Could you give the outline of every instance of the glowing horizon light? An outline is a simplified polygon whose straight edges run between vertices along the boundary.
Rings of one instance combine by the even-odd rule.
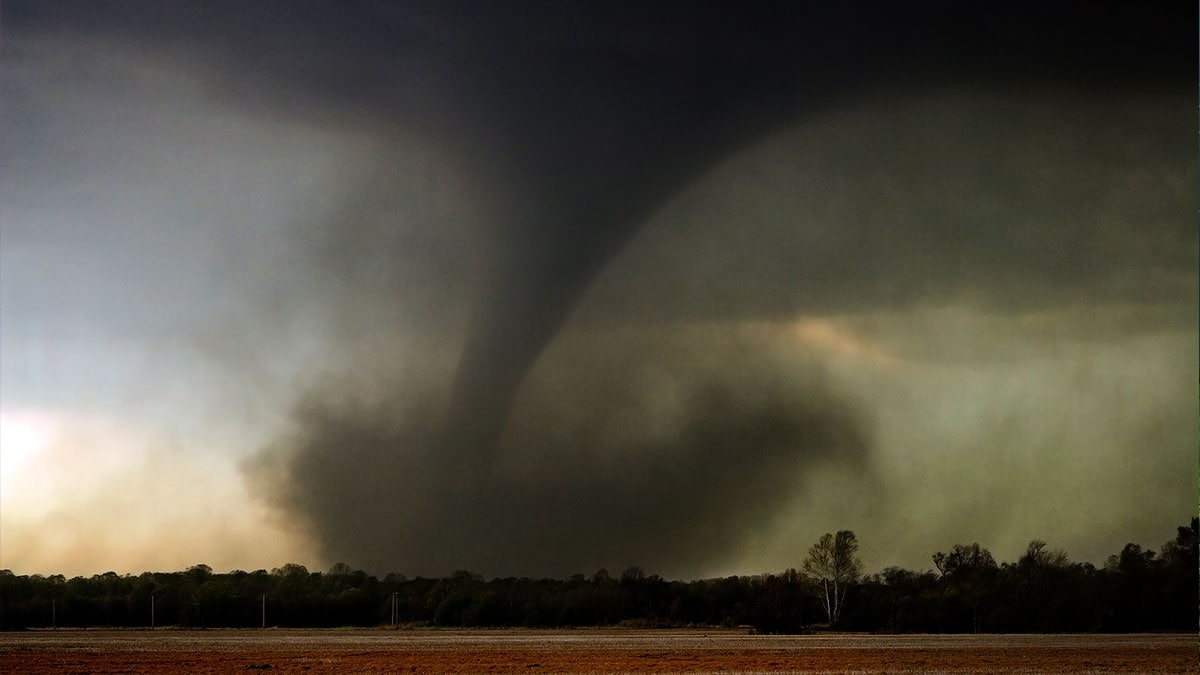
[[[168,432],[130,420],[91,411],[11,408],[0,411],[0,531],[3,539],[0,568],[22,573],[94,574],[107,569],[131,574],[152,569],[181,569],[202,562],[218,569],[270,567],[282,560],[309,560],[313,555],[304,541],[274,524],[267,509],[253,501],[236,467],[219,453],[205,454],[179,442]]]
[[[29,466],[49,447],[53,444],[60,434],[52,415],[43,411],[26,410],[10,411],[0,410],[0,503],[9,506],[16,486],[26,484],[31,477],[27,475]]]
[[[791,322],[791,328],[795,336],[805,343],[849,359],[869,362],[875,365],[886,367],[896,367],[902,365],[902,361],[882,345],[874,343],[862,338],[826,319],[807,317]]]

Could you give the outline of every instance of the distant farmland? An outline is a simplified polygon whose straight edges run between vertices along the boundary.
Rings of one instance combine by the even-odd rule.
[[[1082,635],[926,635],[882,636],[843,634],[796,636],[766,636],[731,630],[618,630],[602,629],[546,631],[515,630],[236,630],[38,630],[0,635],[0,672],[43,673],[80,672],[96,673],[221,672],[268,670],[275,672],[444,672],[448,673],[515,672],[602,673],[620,672],[889,673],[1197,673],[1196,634]]]

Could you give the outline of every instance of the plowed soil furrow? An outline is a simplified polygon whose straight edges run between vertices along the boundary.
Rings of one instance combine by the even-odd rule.
[[[51,631],[0,635],[0,673],[228,673],[232,672],[383,673],[623,673],[628,672],[721,673],[1199,673],[1196,635],[922,636],[825,635],[788,637],[750,636],[718,631],[388,631],[378,630],[296,631]]]

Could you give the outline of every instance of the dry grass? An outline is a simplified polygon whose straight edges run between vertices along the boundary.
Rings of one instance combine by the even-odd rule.
[[[875,636],[846,634],[809,636],[754,636],[731,631],[631,631],[609,630],[547,631],[254,630],[38,631],[0,635],[0,673],[129,673],[174,672],[205,673],[251,672],[468,673],[520,672],[527,673],[877,673],[1199,673],[1196,634],[1164,635]]]

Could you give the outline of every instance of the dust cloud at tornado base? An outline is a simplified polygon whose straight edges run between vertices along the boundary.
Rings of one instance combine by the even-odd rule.
[[[1190,507],[1194,386],[1186,373],[1195,371],[1195,234],[1185,227],[1196,163],[1174,143],[1188,123],[1172,100],[1114,102],[1048,97],[1015,100],[969,91],[875,104],[890,109],[885,123],[870,105],[816,120],[733,158],[664,207],[600,275],[521,384],[495,448],[445,447],[446,414],[464,322],[439,315],[438,295],[469,302],[473,272],[428,270],[424,279],[340,279],[350,287],[333,316],[390,316],[369,340],[351,332],[336,339],[358,346],[321,377],[307,377],[287,431],[248,465],[251,482],[297,527],[317,542],[322,556],[378,572],[559,575],[632,565],[670,576],[792,567],[811,536],[846,527],[857,531],[872,562],[921,567],[933,551],[970,538],[1011,557],[1031,538],[1044,538],[1079,559],[1097,561],[1140,532],[1160,527],[1164,540]],[[417,253],[357,248],[351,267]],[[428,245],[469,246],[462,224]],[[438,329],[421,338],[415,315]],[[339,240],[335,230],[321,233],[323,247]],[[406,309],[406,292],[423,299]]]
[[[640,339],[588,345],[553,365],[571,365],[560,372],[538,372],[526,386],[495,454],[505,458],[484,475],[471,465],[471,449],[446,448],[441,438],[445,394],[397,380],[389,398],[356,402],[354,393],[321,392],[322,400],[301,405],[295,417],[297,433],[276,450],[287,474],[277,498],[286,511],[303,515],[328,557],[344,558],[372,570],[394,569],[427,574],[462,568],[503,575],[566,574],[635,565],[662,572],[686,573],[725,558],[748,529],[769,521],[807,467],[826,462],[862,469],[871,441],[851,405],[823,385],[819,372],[780,374],[777,364],[744,348],[719,354],[672,339]]]

